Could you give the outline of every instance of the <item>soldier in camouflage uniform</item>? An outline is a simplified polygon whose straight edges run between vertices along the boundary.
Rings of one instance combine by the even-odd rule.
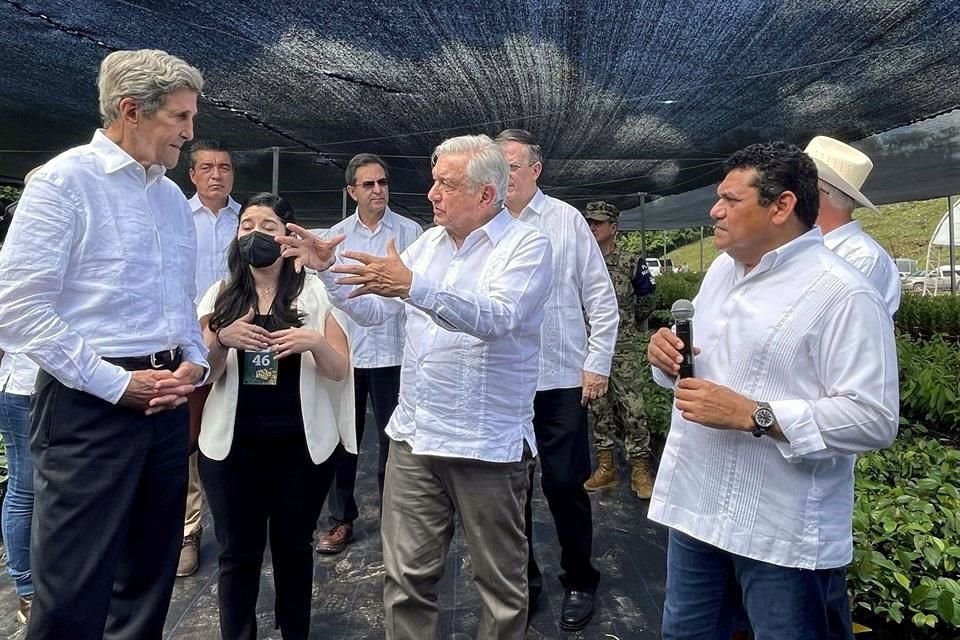
[[[647,327],[647,319],[653,310],[653,294],[638,296],[633,285],[637,273],[649,275],[645,262],[641,263],[639,256],[627,253],[616,246],[619,211],[617,207],[607,202],[600,201],[588,203],[584,214],[601,249],[617,294],[620,310],[620,326],[609,381],[608,394],[589,404],[594,421],[594,437],[598,460],[598,467],[583,486],[590,493],[617,486],[619,478],[613,455],[616,442],[621,441],[631,465],[631,488],[642,499],[650,499],[653,487],[653,476],[647,424],[642,391],[641,367],[647,366],[646,349],[643,334]]]

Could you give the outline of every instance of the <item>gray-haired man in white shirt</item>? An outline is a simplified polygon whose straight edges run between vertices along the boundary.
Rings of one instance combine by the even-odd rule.
[[[536,184],[542,170],[541,150],[529,132],[515,128],[501,132],[496,139],[509,161],[511,173],[506,203],[513,216],[537,228],[550,239],[553,249],[554,279],[541,332],[542,345],[534,420],[541,462],[541,485],[554,519],[561,550],[561,582],[566,590],[560,613],[560,627],[567,631],[583,628],[593,615],[595,593],[601,576],[591,563],[593,537],[591,503],[583,485],[591,473],[586,405],[606,393],[619,322],[619,310],[616,294],[602,254],[583,216],[573,206],[544,194]],[[532,485],[526,506],[531,609],[535,609],[543,579],[533,553]]]
[[[349,251],[342,255],[361,264],[338,264],[331,271],[352,274],[336,283],[334,273],[321,273],[333,301],[364,325],[379,324],[387,315],[407,311],[399,404],[386,430],[392,441],[386,471],[381,530],[386,578],[384,588],[385,628],[387,640],[420,640],[436,638],[438,617],[436,585],[441,577],[457,514],[462,523],[482,604],[477,640],[521,640],[525,635],[527,615],[527,548],[524,531],[524,506],[536,447],[532,424],[540,345],[540,327],[552,277],[550,241],[529,225],[514,220],[502,205],[510,168],[500,151],[487,136],[464,136],[444,141],[434,152],[433,185],[429,193],[437,226],[426,232],[400,256],[390,242],[386,258]],[[343,237],[323,241],[298,227],[290,226],[302,239],[283,235],[284,254],[320,271],[332,266],[334,247]]]
[[[98,82],[104,129],[96,131],[90,143],[71,149],[46,163],[27,185],[0,255],[0,349],[24,354],[41,367],[32,416],[31,443],[36,479],[31,562],[35,592],[27,637],[34,639],[160,638],[175,578],[185,501],[188,437],[187,396],[204,377],[208,363],[194,308],[195,234],[186,200],[177,185],[163,175],[178,162],[182,145],[191,139],[203,76],[186,62],[159,50],[113,52],[102,61]]]
[[[819,228],[814,227],[818,209],[817,170],[812,160],[794,145],[771,143],[750,146],[727,159],[717,201],[710,213],[716,222],[715,243],[724,252],[711,266],[694,301],[695,376],[676,380],[682,343],[668,328],[653,334],[647,351],[657,383],[675,389],[676,404],[647,517],[670,527],[662,635],[665,640],[729,638],[739,610],[730,603],[741,600],[756,640],[851,639],[852,635],[845,568],[852,558],[853,467],[857,453],[888,446],[898,431],[898,370],[891,315],[878,293],[863,275],[824,246]]]

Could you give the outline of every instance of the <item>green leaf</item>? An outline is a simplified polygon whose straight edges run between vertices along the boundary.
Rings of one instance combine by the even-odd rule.
[[[942,591],[938,599],[937,610],[941,618],[948,621],[953,619],[955,611],[955,606],[954,595],[947,591]]]
[[[908,578],[903,574],[898,572],[894,572],[894,577],[900,585],[909,591],[910,589],[910,582]]]
[[[912,607],[916,607],[925,600],[931,589],[931,586],[927,584],[920,584],[911,591],[910,596],[910,604]]]

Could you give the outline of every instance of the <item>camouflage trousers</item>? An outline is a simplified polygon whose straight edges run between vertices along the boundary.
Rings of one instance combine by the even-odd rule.
[[[647,366],[645,354],[634,353],[634,349],[622,354],[619,352],[614,356],[608,390],[604,396],[590,403],[590,410],[594,423],[593,430],[596,450],[612,450],[618,441],[622,443],[628,459],[644,458],[650,455],[650,439],[642,391],[643,382],[640,367]]]

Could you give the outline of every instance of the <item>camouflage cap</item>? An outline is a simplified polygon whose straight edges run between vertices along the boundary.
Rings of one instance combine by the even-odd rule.
[[[619,216],[619,209],[611,203],[603,201],[594,201],[587,204],[584,213],[585,219],[600,221],[618,222]]]

